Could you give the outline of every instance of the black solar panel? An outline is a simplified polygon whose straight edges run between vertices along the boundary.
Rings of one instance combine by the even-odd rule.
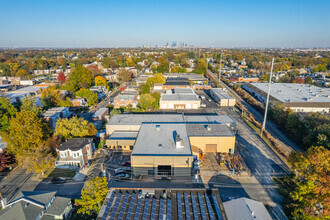
[[[118,195],[115,201],[115,203],[113,207],[110,219],[115,219],[116,214],[118,210],[119,205],[122,197],[122,193],[118,193]]]
[[[134,193],[133,193],[131,199],[127,214],[126,219],[129,220],[130,220],[133,213],[133,209],[135,202],[136,198],[136,194]]]
[[[107,216],[109,213],[111,206],[113,202],[113,200],[115,196],[115,191],[113,190],[112,189],[111,194],[109,200],[105,209],[105,211],[103,215],[102,220],[106,220]]]
[[[143,219],[147,219],[149,206],[149,199],[147,198],[146,197],[145,202],[143,213]]]
[[[129,194],[130,193],[126,193],[123,201],[122,204],[118,218],[118,219],[122,220],[120,219],[124,219],[123,218],[125,211],[128,200]]]
[[[142,199],[138,199],[137,207],[136,210],[134,218],[135,220],[139,220],[140,212],[141,211]]]
[[[159,208],[159,220],[163,220],[164,212],[164,200],[162,199],[160,199]]]
[[[196,202],[195,197],[193,193],[191,193],[192,207],[193,208],[194,220],[198,220],[198,214]]]
[[[206,193],[204,194],[206,202],[209,215],[210,219],[210,220],[214,220],[215,219],[214,216],[211,204],[209,198]]]
[[[151,214],[151,220],[155,220],[156,218],[156,211],[157,201],[154,197],[152,201]]]
[[[182,217],[182,206],[181,199],[181,195],[178,191],[177,194],[177,205],[178,209],[177,207],[178,213],[178,219],[180,220],[184,219]]]
[[[202,217],[203,220],[205,219],[206,220],[206,215],[204,207],[203,203],[204,205],[204,203],[201,195],[198,193],[198,197],[199,203],[200,208]]]
[[[167,199],[167,207],[166,218],[167,220],[171,220],[171,200],[169,199]]]
[[[185,212],[186,220],[190,220],[191,218],[190,217],[189,202],[188,196],[185,192],[184,194],[184,198],[185,206]]]
[[[220,207],[219,206],[215,195],[213,194],[212,193],[212,197],[216,212],[216,217],[217,215],[218,220],[222,220],[222,216],[220,211]]]

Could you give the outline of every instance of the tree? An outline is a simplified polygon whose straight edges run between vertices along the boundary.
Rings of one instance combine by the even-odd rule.
[[[305,79],[305,83],[308,84],[312,84],[313,82],[312,78],[309,76],[308,75]]]
[[[14,165],[15,160],[12,154],[10,154],[5,150],[1,153],[0,154],[0,172],[1,172],[10,167]]]
[[[106,78],[101,76],[97,76],[96,78],[95,76],[95,85],[98,86],[105,86],[109,91],[109,84]]]
[[[30,168],[29,157],[39,157],[40,155],[35,154],[37,149],[44,144],[50,133],[50,129],[46,122],[42,121],[36,114],[30,111],[23,110],[23,111],[17,113],[16,116],[11,118],[9,127],[6,131],[2,133],[3,140],[7,143],[7,147],[8,151],[14,155],[19,164],[21,164],[25,167]],[[41,166],[43,164],[38,164]]]
[[[326,66],[322,64],[318,64],[313,70],[315,72],[326,72],[327,70]]]
[[[60,84],[64,84],[66,80],[66,77],[64,73],[62,72],[61,71],[58,75],[57,79]]]
[[[161,83],[164,84],[165,82],[165,78],[163,74],[161,73],[157,73],[153,75],[154,76],[150,78],[152,78],[152,82],[153,84],[157,83]]]
[[[16,72],[16,76],[23,77],[24,78],[28,78],[30,75],[28,71],[24,69],[21,69]]]
[[[139,103],[140,104],[138,104],[141,109],[146,109],[144,110],[150,109],[154,107],[154,102],[157,100],[150,94],[143,94],[140,96]]]
[[[319,146],[309,148],[306,152],[292,152],[289,157],[288,161],[291,166],[291,170],[296,174],[293,180],[296,185],[295,190],[290,193],[290,195],[294,201],[292,212],[296,219],[303,218],[321,218],[330,215],[329,202],[330,204],[330,189],[328,172],[330,167],[330,151],[321,146]]]
[[[119,109],[113,109],[110,113],[110,119],[113,115],[117,114],[121,114],[123,112]]]
[[[269,74],[265,73],[260,77],[260,80],[266,82],[264,81],[268,82],[269,80],[269,76],[270,78]]]
[[[59,136],[64,140],[74,137],[80,137],[91,136],[95,135],[97,131],[95,128],[94,124],[90,123],[82,118],[74,117],[70,119],[66,118],[57,120],[55,131],[55,135]]]
[[[60,106],[60,90],[55,87],[47,87],[49,88],[41,89],[41,100],[44,105],[44,107],[48,109],[48,108]]]
[[[150,93],[150,84],[145,83],[140,86],[140,90],[139,90],[141,95],[142,94]]]
[[[77,200],[77,204],[80,206],[78,210],[78,213],[82,213],[90,215],[93,213],[97,214],[100,210],[102,206],[102,204],[108,192],[108,183],[106,177],[95,177],[87,182],[85,186],[81,191],[81,199]]]
[[[40,116],[42,112],[42,110],[40,106],[39,108],[36,104],[36,98],[33,96],[27,96],[23,98],[22,105],[20,109],[22,110],[20,111],[28,111],[32,112],[38,116]]]
[[[74,70],[69,76],[69,77],[66,82],[66,89],[70,91],[77,91],[82,88],[88,88],[91,86],[93,78],[92,75],[91,71],[82,66],[79,66],[74,69]]]
[[[110,68],[111,66],[111,62],[112,64],[111,58],[107,57],[104,57],[102,61],[102,66],[105,68]]]
[[[102,74],[101,72],[96,65],[90,65],[86,67],[92,74],[92,76],[94,79],[97,75],[98,76]]]
[[[96,104],[98,99],[98,97],[97,93],[94,92],[88,89],[80,89],[80,90],[76,92],[76,96],[83,98],[86,98],[88,101],[88,105],[91,106]]]
[[[135,64],[134,60],[132,58],[128,58],[127,57],[126,62],[129,67],[133,67]]]
[[[16,112],[16,110],[12,104],[11,104],[9,99],[4,97],[0,97],[0,130],[4,130],[9,126],[9,122],[12,116],[14,116]]]
[[[127,82],[131,80],[132,76],[132,74],[128,72],[128,71],[123,68],[122,68],[118,71],[117,76],[117,78],[120,83],[125,82]]]

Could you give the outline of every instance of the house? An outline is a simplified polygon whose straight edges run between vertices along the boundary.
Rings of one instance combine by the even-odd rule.
[[[258,82],[259,80],[259,78],[257,77],[251,77],[235,76],[230,76],[230,81],[233,82]]]
[[[5,206],[0,212],[0,219],[5,219],[12,220],[10,219],[21,220],[38,220],[57,219],[61,219],[65,220],[70,218],[72,207],[71,199],[59,196],[55,196],[56,192],[36,191],[21,191],[9,204],[4,204]]]
[[[109,116],[109,109],[107,108],[101,108],[97,110],[93,115],[93,120],[96,121],[104,121],[107,119],[105,118],[108,114]]]
[[[32,86],[36,83],[35,82],[34,80],[21,80],[20,83],[20,85],[27,86]]]
[[[73,105],[73,107],[87,107],[88,105],[88,103],[86,99],[84,98],[74,98],[76,99],[72,99],[70,100]]]
[[[70,139],[69,139],[65,142],[61,144],[59,148],[56,149],[58,157],[57,156],[57,160],[55,163],[56,167],[61,168],[80,168],[84,167],[88,160],[92,159],[94,152],[95,148],[95,144],[93,142],[92,138],[72,138]]]
[[[272,219],[264,205],[261,202],[253,200],[246,198],[238,198],[240,199],[236,199],[225,202],[223,202],[223,206],[228,219],[236,219],[255,220],[270,220]]]
[[[90,90],[94,92],[97,93],[98,97],[98,99],[101,99],[107,96],[108,93],[108,89],[104,86],[94,86],[89,89]]]
[[[138,95],[130,94],[119,94],[119,95],[115,97],[113,102],[114,104],[114,108],[126,107],[130,106],[134,108],[136,108],[136,107],[138,103]]]
[[[54,108],[48,109],[43,115],[46,120],[49,124],[52,129],[55,129],[57,120],[61,118],[67,118],[71,116],[72,114],[72,112],[70,112],[68,107],[56,107]]]

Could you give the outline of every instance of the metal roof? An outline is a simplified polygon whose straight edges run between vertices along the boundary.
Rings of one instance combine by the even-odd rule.
[[[230,129],[226,125],[222,124],[186,124],[186,127],[188,136],[230,136],[230,137],[234,136],[234,135]]]

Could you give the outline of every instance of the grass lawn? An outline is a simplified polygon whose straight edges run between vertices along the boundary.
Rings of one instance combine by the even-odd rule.
[[[48,177],[57,177],[72,178],[75,176],[76,172],[75,170],[65,169],[59,168],[55,168],[49,175]]]

